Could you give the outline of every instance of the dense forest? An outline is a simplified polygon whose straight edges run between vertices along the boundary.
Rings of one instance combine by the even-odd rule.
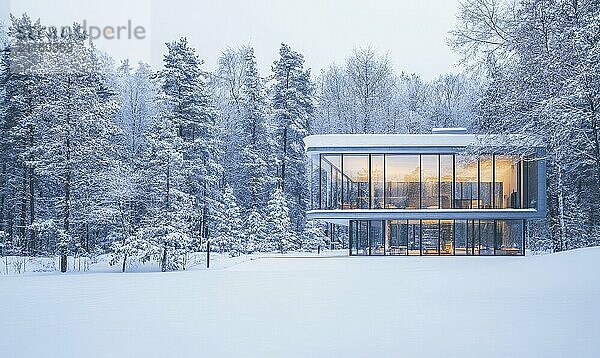
[[[463,71],[426,81],[417,74],[398,73],[387,56],[368,46],[356,48],[343,64],[334,64],[316,74],[306,67],[303,55],[283,43],[269,73],[259,73],[252,46],[224,49],[214,72],[206,71],[201,55],[183,37],[165,45],[163,67],[157,70],[144,63],[117,62],[87,42],[84,29],[78,24],[57,33],[25,15],[15,16],[0,37],[0,241],[2,255],[85,257],[108,253],[124,271],[131,261],[157,260],[163,270],[185,269],[189,254],[210,248],[232,255],[269,251],[312,250],[344,237],[343,230],[332,234],[331,227],[304,219],[309,197],[305,179],[307,163],[302,138],[313,133],[426,133],[434,127],[462,126],[475,133],[512,133],[521,135],[523,146],[541,137],[547,146],[548,219],[529,223],[528,248],[538,251],[556,251],[596,245],[600,239],[600,1],[468,0],[462,3],[455,28],[449,34],[449,43],[461,54]]]

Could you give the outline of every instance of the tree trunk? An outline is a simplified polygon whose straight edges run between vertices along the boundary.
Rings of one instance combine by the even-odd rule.
[[[5,231],[5,220],[4,216],[5,198],[6,194],[7,182],[5,179],[6,171],[6,166],[7,166],[6,162],[2,157],[2,170],[0,174],[0,231]]]
[[[30,165],[28,169],[28,174],[29,184],[28,182],[29,190],[29,224],[32,225],[35,219],[35,185],[34,168]],[[35,251],[37,247],[35,230],[30,230],[30,251]],[[31,124],[28,126],[29,138],[29,145],[32,149],[34,145],[34,132],[33,127]]]
[[[281,174],[281,189],[284,190],[286,173],[285,171],[287,152],[288,131],[287,125],[286,123],[283,132],[283,153],[282,157]]]
[[[35,204],[34,173],[33,168],[29,168],[29,205],[29,225],[33,225],[35,218]],[[33,251],[34,253],[37,247],[36,240],[36,234],[34,229],[30,229],[30,239],[29,237],[30,245],[30,252]]]
[[[164,247],[163,252],[163,256],[161,262],[161,271],[164,272],[166,271],[167,267],[167,249],[168,248]]]
[[[122,264],[122,272],[125,272],[126,266],[126,262],[128,255],[126,254],[124,254],[124,256]]]
[[[27,205],[27,172],[25,166],[23,168],[21,179],[21,191],[20,195],[19,216],[18,236],[21,246],[26,240],[26,227]],[[27,253],[30,245],[26,244],[24,248]]]
[[[67,270],[67,255],[65,254],[61,254],[60,259],[60,269],[62,273],[65,273]]]
[[[70,129],[71,116],[70,112],[67,112],[66,119],[67,131],[65,145],[65,163],[66,165],[65,170],[64,193],[64,202],[63,225],[64,235],[62,240],[68,240],[70,231],[70,211],[71,185],[72,176],[71,159],[71,127]],[[67,268],[67,249],[68,241],[61,243],[61,272],[66,272]],[[67,90],[67,103],[70,103],[70,82],[69,80]]]
[[[560,164],[558,164],[558,177],[557,175],[558,181],[558,212],[560,227],[560,234],[559,251],[563,251],[565,246],[566,240],[566,224],[564,210],[564,199],[562,177]]]

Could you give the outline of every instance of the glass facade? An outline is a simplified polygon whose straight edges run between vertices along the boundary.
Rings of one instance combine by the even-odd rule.
[[[312,209],[333,210],[368,209],[504,209],[537,208],[537,162],[531,159],[499,154],[491,155],[471,156],[458,154],[322,154],[312,158],[311,183]]]
[[[467,255],[491,256],[496,255],[524,255],[524,220],[351,220],[350,225],[350,255],[416,256]]]
[[[354,256],[430,256],[461,255],[465,256],[524,255],[525,219],[504,219],[496,213],[490,214],[494,219],[483,219],[455,220],[451,216],[462,210],[513,209],[538,208],[538,170],[538,162],[532,158],[499,153],[474,155],[460,153],[394,154],[381,154],[351,153],[345,154],[321,154],[311,155],[310,174],[306,177],[311,181],[310,195],[311,209],[332,210],[420,210],[430,210],[455,209],[440,219],[439,212],[434,219],[349,220],[349,253]]]

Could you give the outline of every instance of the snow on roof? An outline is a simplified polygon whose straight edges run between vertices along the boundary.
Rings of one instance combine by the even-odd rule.
[[[479,146],[508,146],[510,142],[514,145],[525,143],[522,140],[514,136],[510,136],[463,134],[326,134],[324,135],[313,135],[305,137],[304,141],[307,151],[319,148],[377,148],[381,147],[392,148],[399,148],[408,147],[412,148],[427,147],[450,147],[454,148],[458,147]]]

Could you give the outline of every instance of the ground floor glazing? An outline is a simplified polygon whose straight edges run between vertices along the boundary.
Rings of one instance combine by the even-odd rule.
[[[368,255],[372,256],[381,255],[416,256],[432,255],[436,256],[447,255],[524,255],[525,239],[525,220],[351,220],[349,228],[349,247],[350,255]]]

